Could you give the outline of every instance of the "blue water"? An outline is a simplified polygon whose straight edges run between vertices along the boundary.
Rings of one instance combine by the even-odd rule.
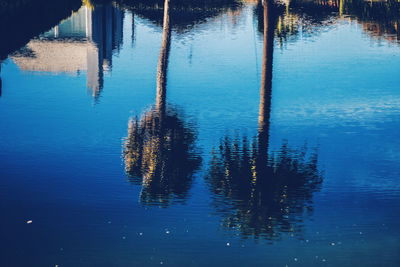
[[[179,118],[176,128],[167,123],[164,131],[184,131],[185,137],[157,136],[166,142],[160,162],[167,158],[159,174],[140,170],[133,175],[127,171],[126,148],[130,120],[157,117],[156,104],[157,69],[162,37],[162,11],[159,23],[126,5],[105,5],[114,12],[113,23],[106,32],[106,38],[114,38],[112,48],[100,44],[94,32],[92,38],[84,25],[87,12],[94,14],[104,6],[79,11],[63,21],[58,29],[53,25],[31,40],[25,47],[33,51],[33,57],[16,50],[1,63],[0,132],[0,266],[13,266],[214,266],[400,266],[400,138],[398,130],[400,126],[400,45],[396,35],[372,32],[365,29],[367,23],[357,16],[342,14],[335,8],[324,18],[314,18],[295,6],[279,18],[293,19],[296,31],[286,39],[280,39],[276,29],[273,48],[271,102],[268,135],[270,159],[279,161],[283,143],[289,147],[289,159],[296,161],[306,145],[306,165],[314,155],[318,160],[314,174],[320,182],[307,182],[289,190],[288,211],[282,215],[277,199],[261,198],[262,204],[256,207],[245,191],[250,182],[234,182],[245,174],[226,174],[231,170],[225,165],[221,173],[213,172],[213,155],[219,151],[225,137],[241,146],[241,138],[247,136],[249,144],[259,135],[259,109],[263,59],[263,33],[254,3],[243,3],[235,8],[224,8],[202,20],[178,28],[173,21],[175,13],[171,13],[172,29],[167,71],[166,98],[170,119]],[[104,63],[95,64],[95,70],[103,69],[103,79],[91,79],[89,53],[102,48]],[[275,196],[275,184],[255,186],[255,192]],[[186,151],[180,142],[189,142],[191,147]],[[155,142],[146,149],[158,149]],[[190,167],[190,158],[199,161]],[[233,157],[230,161],[233,165],[240,160]],[[91,87],[89,81],[103,85]],[[240,148],[233,156],[245,153]],[[166,180],[158,183],[157,176]],[[275,168],[265,167],[264,172]]]

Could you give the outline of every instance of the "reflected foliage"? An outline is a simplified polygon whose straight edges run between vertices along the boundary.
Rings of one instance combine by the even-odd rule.
[[[313,209],[312,202],[313,193],[319,190],[322,182],[322,177],[317,167],[317,152],[307,156],[306,149],[292,150],[285,142],[279,151],[273,156],[260,155],[256,141],[249,142],[248,138],[237,138],[233,140],[229,137],[225,137],[221,142],[219,148],[212,152],[211,167],[207,178],[211,188],[216,197],[216,205],[219,211],[224,213],[223,226],[239,230],[243,237],[263,237],[269,239],[278,239],[282,232],[300,233],[304,216],[311,213]]]
[[[223,225],[228,228],[236,229],[245,237],[266,238],[271,240],[279,238],[282,232],[289,232],[300,233],[302,223],[305,214],[312,212],[312,197],[314,192],[318,191],[322,182],[322,177],[317,168],[317,152],[308,155],[306,148],[298,150],[291,149],[285,142],[276,154],[269,154],[269,133],[271,106],[272,88],[273,53],[276,17],[277,6],[271,1],[263,1],[262,6],[263,34],[263,54],[258,123],[258,135],[250,141],[246,137],[233,139],[227,136],[221,141],[218,149],[212,151],[212,157],[207,177],[208,183],[215,196],[215,205],[218,211],[223,214]]]
[[[142,183],[141,202],[145,204],[165,206],[176,200],[181,201],[185,200],[191,185],[194,174],[201,164],[201,159],[196,150],[195,143],[197,135],[193,123],[187,123],[179,110],[166,103],[167,85],[167,75],[171,34],[170,11],[170,0],[164,0],[163,30],[157,72],[157,85],[156,104],[139,119],[135,118],[130,120],[128,128],[128,136],[125,144],[124,155],[126,171],[133,181]]]
[[[156,204],[164,206],[169,204],[173,200],[184,200],[191,185],[193,175],[200,166],[201,159],[195,149],[196,132],[192,130],[194,125],[186,123],[179,115],[177,109],[170,107],[162,114],[154,108],[144,114],[140,120],[135,118],[130,120],[128,128],[128,136],[125,144],[124,155],[126,171],[131,178],[131,182],[141,183],[143,187],[141,195],[141,202],[147,204]]]
[[[306,37],[311,37],[317,35],[322,31],[326,31],[341,20],[355,20],[361,24],[366,33],[374,37],[382,37],[390,41],[399,41],[400,0],[379,1],[347,0],[290,0],[286,1],[275,1],[275,6],[276,28],[275,33],[278,43],[282,45],[286,42],[292,42],[297,40],[299,36]],[[259,32],[263,32],[262,4],[257,4],[254,10],[257,21]]]
[[[209,18],[214,17],[225,12],[237,10],[243,4],[238,0],[203,0],[199,1],[189,0],[174,0],[170,10],[171,20],[171,27],[178,32],[185,32],[190,29],[195,25],[204,22]],[[120,0],[119,2],[121,6],[132,11],[134,14],[147,19],[157,25],[161,26],[163,22],[163,0],[151,0],[147,1],[139,0]]]
[[[396,0],[378,1],[367,1],[354,0],[350,1],[343,1],[341,12],[357,19],[362,25],[365,32],[375,37],[383,37],[390,41],[400,41],[400,1]]]

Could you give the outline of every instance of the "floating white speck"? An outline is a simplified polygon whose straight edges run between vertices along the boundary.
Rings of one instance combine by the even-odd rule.
[[[30,224],[34,221],[30,220],[29,220],[25,223]]]
[[[304,241],[308,243],[310,241],[308,239]]]
[[[163,261],[161,261],[160,263],[162,266],[163,262]]]
[[[169,232],[168,230],[164,233],[169,234],[170,234],[170,230]]]
[[[326,259],[322,259],[323,262],[326,262]]]
[[[140,236],[144,235],[142,234],[144,233],[139,233]]]
[[[298,259],[296,258],[294,258],[294,261],[298,261]]]
[[[226,243],[227,246],[231,246],[230,245],[229,241],[228,243]]]
[[[123,235],[122,239],[126,239],[125,235],[124,237]]]
[[[337,245],[333,242],[330,244],[333,246]]]
[[[108,221],[108,224],[111,224],[111,221]]]
[[[360,235],[364,233],[360,232],[359,232]]]

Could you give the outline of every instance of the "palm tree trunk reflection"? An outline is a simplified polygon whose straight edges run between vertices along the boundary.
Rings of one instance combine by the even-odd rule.
[[[156,85],[156,101],[155,105],[139,119],[131,119],[128,128],[128,136],[125,145],[124,154],[126,171],[133,181],[137,181],[143,186],[140,198],[142,203],[146,204],[167,206],[173,200],[184,200],[190,187],[193,175],[200,165],[201,159],[196,151],[195,142],[197,134],[193,129],[193,125],[186,122],[178,109],[167,104],[166,100],[167,88],[167,74],[171,35],[170,18],[170,0],[165,0],[164,7],[163,27],[161,47],[158,63]]]
[[[262,4],[263,8],[263,35],[263,47],[262,68],[262,72],[260,92],[259,118],[258,121],[258,162],[266,162],[268,159],[269,136],[271,104],[272,90],[272,70],[274,38],[274,20],[272,19],[271,4],[268,0],[263,0]]]
[[[221,210],[224,227],[237,229],[244,237],[251,236],[257,238],[261,236],[270,239],[276,239],[281,232],[296,231],[300,229],[302,218],[305,212],[313,210],[311,200],[314,192],[319,189],[322,178],[317,168],[317,157],[316,153],[306,158],[305,150],[297,150],[291,149],[284,143],[277,155],[269,155],[269,133],[271,106],[273,52],[275,24],[273,0],[265,0],[261,3],[263,15],[263,49],[262,72],[260,91],[260,99],[257,136],[249,146],[247,138],[233,140],[228,136],[222,139],[218,151],[213,150],[211,164],[207,178],[215,197],[215,203],[217,210]]]
[[[156,104],[156,108],[161,114],[165,113],[166,103],[166,93],[167,73],[168,63],[170,48],[171,28],[170,30],[170,15],[169,6],[170,0],[165,0],[164,5],[163,29],[162,36],[162,40],[160,54],[158,62],[157,79],[157,89]]]

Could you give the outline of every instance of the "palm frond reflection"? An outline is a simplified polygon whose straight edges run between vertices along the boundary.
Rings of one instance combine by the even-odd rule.
[[[166,206],[178,199],[182,201],[186,199],[194,174],[201,164],[201,159],[196,150],[195,142],[197,137],[194,124],[186,121],[180,110],[166,103],[167,74],[170,44],[170,21],[169,0],[165,0],[162,39],[157,72],[157,83],[156,104],[143,114],[140,119],[136,118],[131,118],[128,124],[128,136],[125,143],[124,152],[125,169],[131,181],[138,182],[142,185],[141,202],[145,204]]]
[[[233,138],[226,136],[220,142],[218,149],[213,150],[207,180],[215,196],[215,202],[216,209],[224,214],[223,225],[228,228],[238,229],[244,237],[252,236],[256,238],[263,237],[270,239],[277,239],[282,232],[289,232],[300,233],[303,215],[313,210],[312,201],[313,193],[319,190],[322,180],[322,176],[318,169],[318,155],[316,150],[308,154],[306,147],[299,149],[291,149],[285,141],[276,154],[269,154],[269,136],[272,90],[272,81],[274,32],[276,20],[274,11],[275,6],[272,1],[266,0],[262,3],[263,17],[263,54],[257,136],[249,140],[246,136]]]

